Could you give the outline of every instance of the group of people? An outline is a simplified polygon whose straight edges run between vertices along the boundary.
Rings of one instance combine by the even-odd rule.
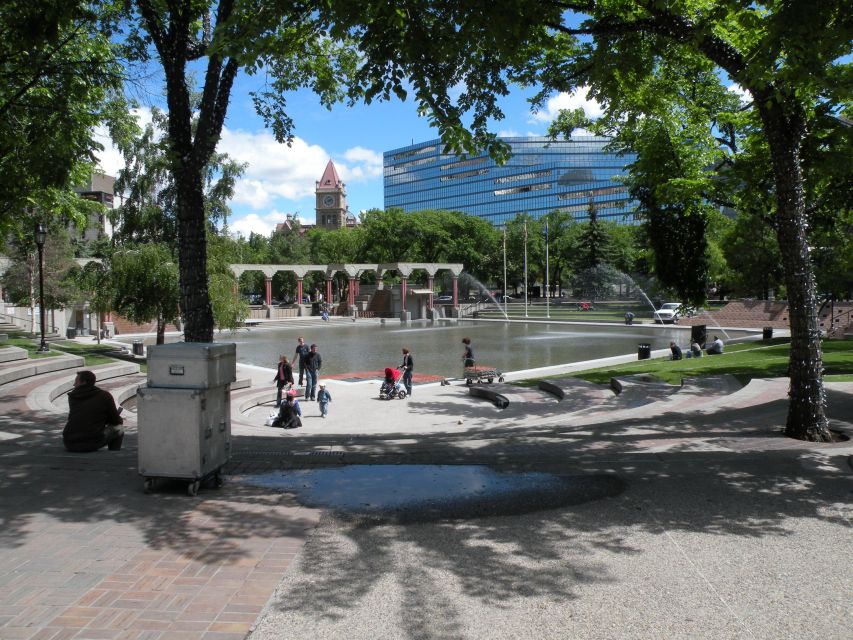
[[[714,336],[713,342],[706,350],[707,355],[718,355],[723,353],[724,344],[718,336]],[[671,353],[670,360],[681,360],[684,356],[681,348],[674,341],[670,341],[670,347]],[[702,357],[702,348],[694,338],[691,344],[690,349],[686,355],[687,358],[698,357]]]
[[[332,399],[325,383],[318,380],[319,373],[322,365],[322,359],[316,344],[307,345],[303,337],[299,336],[292,361],[297,365],[299,379],[297,384],[294,378],[293,366],[285,354],[281,354],[276,373],[273,380],[277,387],[276,406],[280,413],[272,425],[287,428],[301,427],[302,410],[297,399],[298,393],[296,387],[304,387],[304,401],[318,401],[322,419],[328,416],[328,406]]]

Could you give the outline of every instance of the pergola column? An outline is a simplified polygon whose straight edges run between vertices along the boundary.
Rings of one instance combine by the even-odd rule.
[[[347,301],[350,308],[354,306],[355,298],[355,278],[351,276],[349,278],[348,296]]]
[[[452,304],[454,308],[458,307],[458,277],[454,275],[452,278]]]
[[[302,304],[303,296],[303,278],[299,277],[297,279],[297,304]]]
[[[272,296],[272,277],[266,275],[265,280],[265,301],[267,306],[271,306]]]
[[[326,282],[326,301],[328,304],[332,304],[332,278],[327,277]]]
[[[428,309],[431,311],[433,308],[433,293],[434,279],[432,275],[428,275],[428,287],[429,291],[428,300]]]
[[[402,308],[403,313],[407,310],[406,307],[407,287],[407,283],[408,277],[401,277],[401,286]]]

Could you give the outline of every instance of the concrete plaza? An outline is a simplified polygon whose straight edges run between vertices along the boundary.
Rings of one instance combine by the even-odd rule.
[[[135,418],[129,410],[123,451],[68,455],[60,446],[66,399],[58,391],[74,376],[74,368],[46,371],[0,385],[0,514],[0,638],[125,638],[142,640],[196,638],[702,638],[847,638],[852,627],[849,558],[853,556],[850,441],[825,445],[791,441],[778,434],[785,419],[787,384],[785,380],[757,380],[741,390],[724,379],[669,389],[635,386],[619,395],[566,380],[564,400],[532,389],[494,385],[510,402],[505,410],[470,395],[464,385],[419,384],[410,400],[379,401],[378,382],[328,381],[333,398],[329,419],[321,419],[315,403],[304,403],[304,427],[287,432],[263,426],[273,394],[269,371],[240,367],[238,378],[253,384],[232,393],[234,448],[224,487],[188,497],[181,483],[163,483],[153,495],[144,495],[136,467]],[[260,473],[355,464],[477,464],[508,472],[533,470],[574,476],[613,475],[625,484],[619,495],[550,510],[526,512],[525,504],[508,514],[408,524],[335,517],[333,512],[302,506],[293,495],[258,486],[251,478]],[[832,426],[853,434],[853,383],[827,384]],[[129,375],[103,382],[116,394],[145,378]]]

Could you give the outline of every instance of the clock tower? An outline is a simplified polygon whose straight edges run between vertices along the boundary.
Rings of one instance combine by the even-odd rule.
[[[347,208],[345,185],[340,179],[331,159],[327,165],[320,180],[316,184],[315,190],[316,198],[316,227],[328,230],[334,230],[346,227]]]

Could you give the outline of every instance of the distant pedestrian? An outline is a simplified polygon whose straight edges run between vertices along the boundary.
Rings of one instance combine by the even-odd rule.
[[[681,348],[672,340],[670,343],[671,356],[671,360],[681,360],[683,356]]]
[[[402,378],[402,382],[409,396],[413,395],[412,394],[413,359],[413,358],[409,349],[404,347],[402,350],[403,358],[402,363],[400,368],[403,373]]]
[[[331,394],[329,392],[326,388],[325,382],[319,382],[319,390],[317,394],[317,398],[322,418],[326,418],[328,411],[328,405],[332,400]]]
[[[707,352],[708,355],[718,355],[723,353],[724,345],[722,341],[718,336],[714,336],[714,339],[710,347],[708,347]]]
[[[305,343],[304,339],[301,335],[298,339],[298,343],[294,355],[294,363],[298,366],[299,378],[298,385],[302,387],[304,380],[305,359],[309,352],[309,348]]]
[[[473,367],[475,363],[473,351],[471,346],[471,342],[470,338],[466,337],[462,339],[462,343],[465,345],[462,357],[464,367]]]
[[[276,383],[277,388],[276,403],[276,407],[280,407],[281,403],[282,393],[285,388],[288,390],[293,386],[294,382],[292,368],[286,355],[281,354],[276,374],[273,381]]]
[[[304,364],[306,382],[305,391],[305,399],[313,401],[316,399],[316,389],[320,368],[321,370],[322,360],[316,344],[312,344],[308,354],[305,359],[305,366]]]
[[[625,319],[625,324],[628,325],[632,325],[635,316],[632,312],[628,311],[630,312],[626,312],[624,317]]]

